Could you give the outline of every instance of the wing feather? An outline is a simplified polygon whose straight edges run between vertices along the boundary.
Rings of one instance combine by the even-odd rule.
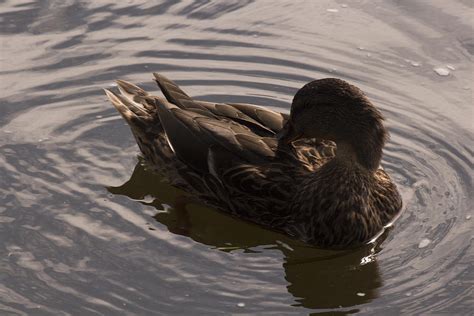
[[[207,159],[208,145],[200,136],[199,127],[195,124],[193,120],[184,120],[182,114],[183,110],[168,102],[161,102],[157,99],[157,107],[156,107],[159,118],[164,129],[170,145],[178,158],[194,169],[202,173],[208,172]]]

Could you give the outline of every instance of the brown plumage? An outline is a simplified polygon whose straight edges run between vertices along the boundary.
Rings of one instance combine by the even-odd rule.
[[[220,210],[284,233],[320,247],[342,248],[356,246],[367,242],[392,221],[401,209],[402,201],[394,183],[380,166],[382,151],[387,135],[381,114],[358,88],[338,79],[323,79],[310,82],[297,92],[293,101],[290,116],[250,104],[215,103],[193,100],[173,82],[161,75],[153,74],[165,98],[155,96],[128,82],[117,80],[121,95],[106,90],[108,97],[130,126],[142,153],[150,165],[167,176],[171,183],[187,191]]]

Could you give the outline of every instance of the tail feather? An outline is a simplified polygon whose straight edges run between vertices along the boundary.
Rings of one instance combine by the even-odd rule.
[[[118,95],[111,91],[106,89],[104,90],[107,96],[116,109],[129,124],[132,128],[137,127],[145,129],[151,116],[146,110],[137,103],[129,99],[123,95]]]
[[[154,104],[154,97],[144,90],[137,86],[129,82],[121,80],[116,80],[120,93],[129,100],[135,103],[138,103],[140,107],[144,107],[148,112],[153,112],[155,107]]]
[[[134,100],[129,98],[125,95],[117,95],[117,96],[123,104],[137,116],[146,118],[146,117],[150,116],[149,112],[145,109],[143,105],[134,101]]]
[[[133,84],[126,81],[120,80],[116,80],[116,82],[121,93],[122,94],[127,96],[128,97],[133,99],[136,96],[147,96],[150,94],[149,93],[137,86]]]
[[[120,114],[126,119],[127,119],[132,116],[134,116],[133,112],[128,109],[122,102],[122,101],[116,94],[111,91],[107,89],[103,89],[106,94],[108,98]]]

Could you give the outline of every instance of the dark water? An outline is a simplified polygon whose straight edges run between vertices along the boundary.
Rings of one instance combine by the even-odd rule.
[[[474,305],[474,270],[472,202],[472,96],[474,39],[472,26],[473,6],[471,1],[181,1],[146,2],[142,1],[7,1],[0,1],[0,68],[0,315],[39,315],[62,314],[85,315],[157,314],[170,315],[212,315],[216,314],[301,315],[333,312],[337,314],[470,314]],[[137,158],[137,147],[126,125],[106,99],[101,88],[109,87],[117,77],[141,84],[146,89],[157,90],[150,78],[154,70],[174,79],[191,95],[204,100],[258,103],[286,112],[296,90],[311,79],[338,76],[364,89],[385,114],[392,137],[386,149],[383,164],[396,181],[404,197],[405,207],[402,216],[378,244],[353,251],[322,251],[201,206],[183,207],[183,194],[146,170]]]

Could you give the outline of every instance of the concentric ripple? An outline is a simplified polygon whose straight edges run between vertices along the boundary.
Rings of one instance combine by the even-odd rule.
[[[43,315],[66,313],[77,315],[113,314],[204,315],[222,314],[305,315],[310,313],[367,314],[469,314],[474,303],[473,289],[472,148],[472,66],[473,42],[468,5],[464,0],[424,4],[383,1],[275,1],[186,1],[149,2],[75,1],[7,1],[0,9],[1,62],[0,137],[0,314]],[[293,94],[305,83],[319,77],[340,77],[361,87],[385,114],[391,138],[384,152],[383,166],[393,177],[404,197],[404,211],[396,223],[373,245],[350,251],[323,251],[199,205],[187,204],[186,195],[144,167],[129,129],[100,91],[120,77],[137,83],[147,90],[157,91],[150,77],[154,71],[166,74],[197,99],[219,102],[249,102],[288,112]]]

